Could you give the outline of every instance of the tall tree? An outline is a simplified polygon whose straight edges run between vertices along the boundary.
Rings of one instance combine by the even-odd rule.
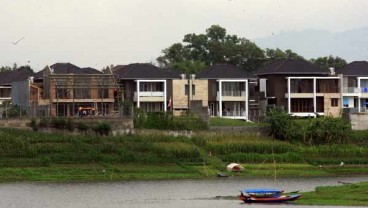
[[[340,68],[346,65],[347,65],[347,63],[345,59],[338,57],[339,56],[334,57],[330,55],[331,56],[325,57],[320,57],[316,59],[311,59],[310,62],[326,70],[327,70],[331,67],[338,68]]]
[[[157,58],[157,60],[160,66],[170,68],[170,67],[182,70],[189,73],[197,72],[203,69],[207,66],[219,63],[226,63],[233,64],[248,71],[253,71],[263,64],[265,57],[262,49],[261,49],[254,43],[245,38],[240,38],[235,35],[228,35],[225,28],[218,25],[213,25],[207,29],[205,34],[196,34],[194,33],[185,35],[182,43],[176,43],[167,48],[162,51],[163,55]]]
[[[266,58],[267,56],[268,61],[273,61],[279,59],[285,59],[283,58],[293,59],[304,60],[304,57],[301,56],[289,49],[282,51],[282,50],[278,48],[274,49],[266,48],[265,52]]]

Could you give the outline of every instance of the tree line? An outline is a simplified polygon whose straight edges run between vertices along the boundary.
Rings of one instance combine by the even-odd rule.
[[[247,39],[236,35],[227,34],[226,29],[218,25],[213,25],[207,29],[204,34],[197,34],[193,33],[185,35],[181,43],[175,43],[168,47],[162,50],[162,55],[156,59],[160,67],[176,69],[188,73],[197,73],[204,69],[208,66],[219,63],[226,63],[234,65],[249,72],[251,72],[261,67],[266,64],[278,59],[287,58],[305,60],[317,65],[323,69],[328,70],[329,67],[339,68],[347,64],[346,60],[337,56],[326,56],[308,60],[289,49],[284,51],[278,48],[274,49],[267,48],[263,50],[254,43]]]

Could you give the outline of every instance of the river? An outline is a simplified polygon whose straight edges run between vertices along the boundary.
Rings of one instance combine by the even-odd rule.
[[[240,178],[236,177],[208,179],[204,180],[174,180],[140,181],[100,182],[47,183],[37,182],[27,182],[5,183],[0,183],[0,208],[66,208],[70,207],[75,208],[140,208],[218,208],[236,208],[253,207],[257,208],[268,207],[309,207],[291,204],[273,205],[267,205],[257,204],[251,205],[245,204],[238,200],[227,200],[215,196],[235,196],[239,194],[239,190],[246,188],[278,188],[288,191],[311,191],[317,186],[334,185],[338,185],[338,181],[348,182],[350,183],[362,181],[368,181],[368,176],[357,176],[355,177],[339,177],[297,178],[279,179],[276,184],[273,179],[261,178]],[[322,206],[326,208],[330,206]]]

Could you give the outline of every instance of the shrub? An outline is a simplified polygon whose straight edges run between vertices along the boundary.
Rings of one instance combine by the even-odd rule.
[[[80,123],[77,123],[77,129],[80,131],[87,131],[89,128],[90,127],[86,124],[82,122],[78,122]]]
[[[34,117],[33,119],[32,117],[31,122],[30,124],[33,130],[34,131],[38,131],[38,128],[37,121]]]
[[[51,122],[54,127],[60,129],[61,129],[65,128],[66,124],[66,120],[63,118],[62,118],[57,117],[53,118]]]
[[[49,118],[45,117],[42,117],[39,122],[39,127],[49,127],[50,123],[50,122]]]
[[[74,121],[70,118],[68,118],[66,122],[66,127],[69,131],[73,131],[74,129]]]

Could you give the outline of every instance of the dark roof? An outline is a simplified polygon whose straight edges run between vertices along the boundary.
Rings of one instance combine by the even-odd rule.
[[[11,85],[11,82],[18,81],[23,81],[28,79],[30,77],[35,75],[29,67],[21,67],[17,69],[9,71],[1,72],[0,75],[0,84],[3,85]]]
[[[120,79],[167,79],[178,78],[178,76],[174,74],[159,68],[151,64],[141,63],[134,63],[136,64],[122,65],[115,66],[112,70],[114,74],[118,75]]]
[[[54,75],[55,74],[101,74],[102,72],[96,69],[88,67],[84,68],[81,68],[73,64],[69,63],[56,63],[50,66],[50,67],[52,70]],[[43,72],[45,69],[36,73],[35,76],[36,79],[42,79],[43,77]]]
[[[329,73],[330,72],[326,71],[315,65],[303,60],[287,59],[280,59],[266,65],[253,73],[256,75],[267,75],[271,74],[288,75],[328,75]]]
[[[102,72],[94,68],[88,67],[83,68],[81,69],[84,70],[86,73],[91,74],[102,74]]]
[[[207,79],[223,79],[221,78],[230,79],[236,79],[249,78],[250,76],[246,71],[239,68],[233,65],[229,64],[215,64],[206,69],[198,74],[198,78]]]
[[[355,61],[341,68],[337,69],[336,70],[336,74],[342,74],[345,76],[368,76],[368,62],[366,61]]]

